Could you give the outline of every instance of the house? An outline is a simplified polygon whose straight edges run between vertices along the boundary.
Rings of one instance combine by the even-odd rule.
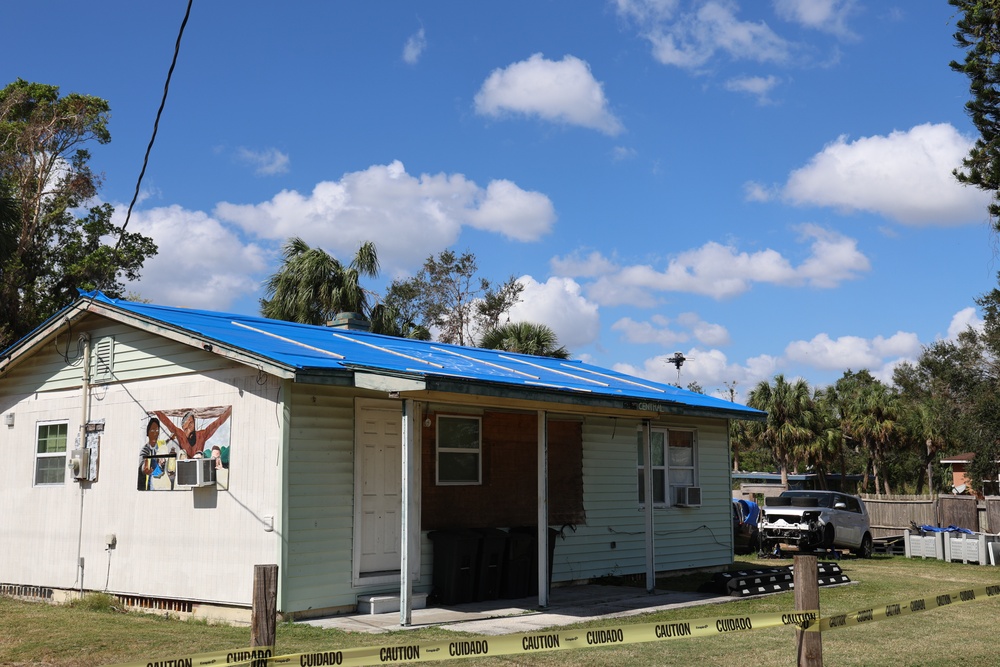
[[[412,607],[445,583],[433,574],[436,548],[459,531],[528,527],[538,557],[531,574],[540,582],[581,582],[605,575],[644,575],[651,591],[656,572],[725,567],[733,561],[728,420],[764,418],[764,412],[577,361],[543,358],[238,315],[122,301],[87,293],[0,355],[0,447],[6,464],[0,468],[0,528],[6,551],[0,562],[0,591],[60,600],[76,591],[107,591],[136,606],[239,619],[249,617],[255,564],[278,564],[278,612],[291,617],[349,612],[379,596],[396,597],[404,626]],[[540,607],[547,605],[548,585],[537,586]]]
[[[975,452],[968,452],[955,455],[947,456],[939,462],[944,465],[950,465],[952,469],[952,488],[956,493],[971,492],[970,478],[968,476],[968,467],[976,457]],[[1000,487],[1000,476],[996,480],[984,479],[981,484],[982,494],[977,493],[980,498],[984,495],[996,495]]]
[[[825,489],[851,493],[856,493],[859,484],[865,477],[860,474],[848,474],[842,478],[841,473],[825,473],[822,478],[818,473],[787,473],[787,487],[781,484],[781,473],[733,471],[732,476],[733,482],[740,485],[739,489],[733,491],[733,497],[761,501],[764,497],[775,495],[787,489],[802,490]]]

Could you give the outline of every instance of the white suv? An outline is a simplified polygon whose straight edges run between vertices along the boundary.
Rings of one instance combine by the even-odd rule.
[[[787,544],[795,546],[804,551],[819,549],[848,549],[861,558],[870,558],[874,549],[868,517],[864,503],[856,496],[831,491],[805,490],[783,491],[779,496],[766,498],[759,524],[760,547],[762,552],[767,552],[776,544]]]

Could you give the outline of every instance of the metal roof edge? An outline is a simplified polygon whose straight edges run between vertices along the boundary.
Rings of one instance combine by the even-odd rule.
[[[522,400],[563,405],[581,405],[618,412],[622,411],[635,413],[637,417],[654,413],[664,415],[701,417],[719,419],[766,420],[765,412],[759,415],[736,410],[692,406],[680,403],[653,402],[643,398],[628,396],[617,398],[583,392],[571,393],[565,390],[549,389],[538,387],[524,388],[472,380],[461,380],[436,376],[426,376],[426,390],[436,392]]]
[[[76,302],[90,301],[89,305],[85,310],[120,322],[192,347],[198,347],[209,353],[249,366],[254,367],[281,378],[290,379],[295,377],[295,369],[264,355],[258,354],[220,340],[162,320],[124,308],[110,300],[85,297]]]
[[[52,338],[58,335],[62,328],[85,316],[88,310],[79,307],[83,299],[79,299],[58,311],[27,334],[0,353],[0,376],[19,363],[22,358],[38,347],[43,345]]]

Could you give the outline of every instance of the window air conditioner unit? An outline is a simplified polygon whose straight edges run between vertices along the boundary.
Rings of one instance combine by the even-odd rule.
[[[693,487],[676,487],[676,500],[675,505],[682,507],[698,507],[702,506],[701,488],[692,486]]]
[[[198,458],[194,459],[176,459],[176,487],[201,487],[214,485],[216,481],[216,475],[215,460],[210,458]]]

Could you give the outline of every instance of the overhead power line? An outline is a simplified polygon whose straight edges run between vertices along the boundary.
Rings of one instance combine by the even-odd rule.
[[[164,86],[161,102],[155,118],[152,135],[146,150],[141,170],[138,177],[134,194],[127,211],[126,218],[114,250],[116,254],[124,237],[126,228],[129,222],[133,208],[139,196],[141,184],[148,164],[150,154],[156,138],[160,119],[167,99],[171,78],[177,62],[182,37],[190,15],[193,0],[189,0],[176,40],[172,61],[169,68]]]

